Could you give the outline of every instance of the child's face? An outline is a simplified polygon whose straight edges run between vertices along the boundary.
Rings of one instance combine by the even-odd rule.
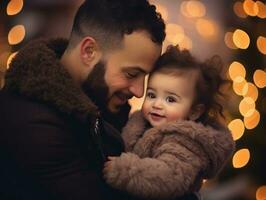
[[[197,72],[193,70],[177,75],[176,74],[172,75],[156,72],[149,78],[147,90],[145,99],[142,107],[142,111],[145,117],[150,123],[153,127],[161,125],[168,122],[187,119],[190,115],[194,99],[196,94],[195,90],[195,86],[197,79]]]

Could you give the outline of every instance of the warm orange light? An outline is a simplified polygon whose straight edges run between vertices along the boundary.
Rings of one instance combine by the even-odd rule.
[[[180,11],[182,14],[183,15],[186,17],[190,17],[187,11],[187,5],[188,1],[182,1],[180,7]]]
[[[191,50],[192,48],[192,42],[190,38],[189,38],[185,35],[182,41],[179,43],[177,44],[179,45],[181,49],[186,49]]]
[[[8,58],[7,63],[7,70],[10,66],[10,64],[13,58],[16,56],[17,52],[12,53]]]
[[[225,34],[224,41],[225,43],[228,48],[233,49],[237,49],[237,48],[233,42],[233,33],[232,32],[228,32]]]
[[[248,83],[244,86],[243,91],[244,98],[245,97],[249,97],[253,99],[255,101],[257,100],[258,96],[258,90],[256,86],[252,83]]]
[[[266,55],[266,37],[259,36],[257,40],[257,47],[258,49],[261,53]]]
[[[175,24],[170,23],[166,25],[166,40],[167,40],[171,43],[175,45],[182,41],[184,38],[184,29],[180,26],[176,24]]]
[[[230,78],[232,79],[230,80],[234,80],[238,77],[242,77],[245,78],[246,74],[246,71],[244,65],[239,62],[235,61],[234,62],[233,61],[229,67],[229,70],[228,70]]]
[[[257,87],[262,88],[266,87],[266,72],[262,70],[256,70],[253,76],[254,83],[255,83]]]
[[[212,37],[216,35],[217,33],[217,27],[215,23],[209,20],[205,19],[198,19],[196,22],[196,28],[199,34],[203,36],[204,37]]]
[[[243,77],[239,76],[238,77],[234,79],[233,84],[233,89],[236,94],[242,96],[244,93],[244,88],[247,83],[247,82]]]
[[[160,4],[156,3],[155,5],[156,7],[156,11],[160,13],[163,19],[166,21],[168,20],[168,15],[169,17],[168,11],[166,7]]]
[[[244,124],[241,119],[236,119],[232,120],[228,125],[228,129],[231,131],[234,141],[235,141],[239,139],[243,136],[245,129]]]
[[[256,192],[256,200],[265,200],[266,198],[266,185],[262,185],[264,186],[259,187]]]
[[[205,16],[206,12],[206,9],[203,3],[199,1],[191,0],[187,2],[186,6],[186,10],[189,17],[201,17]]]
[[[257,16],[260,18],[265,19],[266,17],[266,6],[263,2],[259,1],[256,1],[256,3],[258,7],[258,12]]]
[[[258,5],[252,0],[245,0],[243,4],[243,8],[246,13],[251,16],[256,16],[258,14],[259,8],[258,10]]]
[[[236,15],[241,18],[246,18],[247,16],[247,15],[244,10],[243,7],[243,3],[239,1],[235,2],[235,3],[233,7],[233,9]]]
[[[253,129],[259,124],[260,120],[260,114],[256,109],[251,116],[247,117],[244,118],[244,124],[247,129]]]
[[[233,167],[236,168],[241,168],[245,166],[246,166],[250,159],[250,153],[248,149],[241,149],[239,150],[234,154],[233,159]]]
[[[23,0],[12,0],[8,3],[7,8],[6,12],[7,10],[7,15],[15,15],[17,14],[22,10],[23,6]]]
[[[236,46],[241,49],[247,49],[250,43],[250,39],[248,35],[245,31],[238,29],[233,33],[233,41]]]
[[[25,35],[25,29],[23,25],[17,25],[13,27],[9,32],[8,37],[8,41],[10,45],[15,45],[19,43],[24,39]]]
[[[251,116],[254,113],[255,109],[255,102],[252,98],[248,97],[246,97],[240,102],[239,106],[239,110],[242,116],[247,117]]]

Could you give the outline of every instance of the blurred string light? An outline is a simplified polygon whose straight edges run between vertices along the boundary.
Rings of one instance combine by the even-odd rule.
[[[166,24],[166,40],[175,45],[181,42],[184,38],[184,31],[183,27],[180,26],[176,24],[171,23],[167,23],[169,24]]]
[[[259,187],[256,192],[256,200],[265,200],[266,198],[266,185],[262,185],[264,186]]]
[[[22,42],[25,37],[26,33],[25,27],[22,25],[14,25],[16,26],[12,27],[8,34],[8,41],[9,45],[16,45]],[[7,8],[7,14],[11,16],[18,14],[23,8],[23,0],[12,0],[8,3]],[[18,53],[16,52],[12,52],[14,53],[10,54],[7,60],[6,67],[8,69],[12,60],[15,56]]]
[[[228,32],[225,34],[224,41],[225,43],[228,48],[233,49],[237,49],[237,48],[233,41],[233,33],[232,32]]]
[[[264,4],[264,3],[260,1],[256,1],[256,3],[258,7],[258,12],[257,16],[260,18],[265,19],[266,17],[266,4]]]
[[[257,100],[258,96],[258,88],[252,83],[248,83],[244,86],[243,91],[243,96],[245,97],[249,97],[253,99],[255,101]]]
[[[22,25],[17,25],[15,26],[9,31],[8,36],[8,41],[10,45],[15,45],[19,43],[24,39],[25,35],[25,27]]]
[[[193,0],[188,0],[190,1],[184,1],[181,3],[180,10],[182,14],[186,17],[191,18],[195,18],[204,17],[206,14],[206,10],[205,6],[202,2]]]
[[[196,28],[199,34],[204,37],[213,37],[217,35],[218,29],[218,28],[215,22],[211,20],[205,19],[201,18],[203,19],[198,19],[196,22]],[[209,31],[206,31],[207,30]]]
[[[229,130],[231,131],[234,141],[238,140],[239,139],[243,136],[245,129],[243,121],[240,119],[235,119],[231,121],[228,125]]]
[[[261,53],[266,55],[266,38],[261,36],[259,36],[257,40],[257,47],[258,49]]]
[[[248,16],[245,12],[243,8],[243,3],[239,1],[237,1],[236,3],[235,1],[233,8],[234,12],[238,17],[242,18],[246,18]]]
[[[242,99],[239,105],[239,110],[241,115],[245,117],[250,117],[253,113],[255,110],[255,101],[250,97],[246,97]]]
[[[259,10],[258,4],[254,1],[252,0],[245,0],[243,3],[243,8],[247,15],[252,16],[256,16],[258,14]]]
[[[18,52],[15,52],[13,53],[8,57],[7,62],[7,69],[9,69],[10,65],[10,64],[12,60],[15,56],[17,53]]]
[[[259,70],[256,70],[253,76],[254,83],[255,83],[258,88],[262,88],[266,87],[266,72],[262,70],[258,69]]]
[[[236,152],[233,157],[232,164],[233,162],[233,167],[236,168],[241,168],[247,165],[250,159],[250,154],[249,150],[245,148],[246,149],[241,149]]]
[[[192,43],[191,39],[185,35],[184,36],[184,37],[182,41],[178,44],[181,49],[188,49],[188,50],[192,49],[193,46]]]
[[[233,41],[236,46],[237,47],[241,49],[247,49],[250,43],[250,39],[248,34],[244,31],[240,29],[236,29],[233,34]]]
[[[250,130],[253,129],[259,124],[260,120],[260,113],[256,110],[254,110],[254,111],[250,116],[246,117],[244,117],[244,124],[247,130],[248,129]]]
[[[233,79],[233,82],[236,78],[240,76],[241,77],[245,78],[246,74],[246,71],[244,65],[239,62],[235,61],[230,64],[228,72],[229,72],[229,75],[232,81]]]
[[[244,92],[244,88],[247,83],[246,79],[241,76],[236,77],[233,81],[233,90],[237,95],[242,96],[243,96]]]
[[[22,10],[23,6],[23,0],[12,0],[8,3],[7,7],[6,12],[7,10],[7,15],[15,15],[17,14]]]

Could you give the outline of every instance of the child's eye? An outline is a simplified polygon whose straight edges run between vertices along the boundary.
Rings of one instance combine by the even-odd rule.
[[[166,98],[166,101],[170,103],[176,102],[176,99],[173,97],[170,96]]]
[[[155,98],[156,97],[154,93],[150,92],[147,92],[146,96],[149,98]]]

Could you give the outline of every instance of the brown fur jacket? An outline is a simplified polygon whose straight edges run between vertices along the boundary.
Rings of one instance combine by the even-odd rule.
[[[203,126],[202,124],[191,121],[184,121],[169,123],[160,127],[151,128],[145,131],[146,123],[140,111],[133,114],[123,131],[122,135],[125,142],[127,153],[123,153],[120,157],[115,158],[111,163],[109,170],[106,175],[107,182],[114,187],[127,191],[139,197],[151,199],[170,199],[181,196],[186,193],[197,191],[203,179],[213,178],[221,170],[228,160],[234,150],[235,145],[229,130],[221,126],[215,128],[210,126]]]

